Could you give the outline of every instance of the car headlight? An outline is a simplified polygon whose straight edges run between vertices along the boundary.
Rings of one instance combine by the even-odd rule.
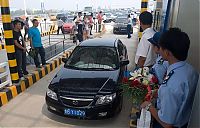
[[[96,102],[96,105],[106,104],[112,102],[113,100],[114,98],[115,100],[116,94],[116,93],[113,94],[104,96],[100,96]]]
[[[47,96],[55,100],[59,100],[57,98],[57,94],[51,90],[49,88],[47,91]]]

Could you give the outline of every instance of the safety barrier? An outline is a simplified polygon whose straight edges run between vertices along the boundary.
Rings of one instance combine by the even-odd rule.
[[[56,25],[51,25],[50,28],[51,29],[47,32],[43,32],[41,33],[41,37],[47,36],[53,34],[57,32],[57,30],[55,26]]]
[[[0,50],[4,49],[4,47],[5,49],[4,44],[0,44]]]
[[[20,81],[20,84],[18,85],[13,85],[9,87],[4,87],[0,89],[0,107],[6,104],[12,99],[22,92],[26,90],[27,88],[31,86],[36,82],[42,78],[46,75],[48,74],[60,65],[62,64],[62,57],[69,57],[72,52],[72,50],[71,50],[62,54],[62,55],[55,59],[50,62],[51,63],[43,67],[42,68],[35,71],[26,77],[25,80]]]
[[[0,3],[1,8],[2,20],[4,31],[5,45],[6,43],[5,48],[7,51],[8,60],[11,76],[12,81],[13,83],[17,83],[19,82],[19,78],[18,74],[17,65],[15,54],[15,50],[13,36],[11,21],[11,18],[9,4],[9,0],[1,0]]]

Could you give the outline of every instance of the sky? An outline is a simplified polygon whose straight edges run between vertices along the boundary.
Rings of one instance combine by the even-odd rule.
[[[80,10],[84,9],[85,6],[92,6],[95,8],[99,8],[97,7],[101,6],[101,8],[110,8],[108,7],[115,8],[122,8],[131,7],[140,8],[141,4],[141,0],[25,0],[26,2],[27,9],[40,9],[41,3],[41,1],[44,1],[45,5],[45,9],[57,9],[72,10],[76,10],[77,8],[77,2],[78,4],[78,9]],[[11,10],[24,9],[24,0],[10,0],[10,8]]]

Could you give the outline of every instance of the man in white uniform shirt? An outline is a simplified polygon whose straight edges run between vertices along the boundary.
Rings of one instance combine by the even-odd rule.
[[[140,25],[143,30],[143,35],[138,45],[138,46],[135,58],[136,68],[143,67],[145,66],[150,67],[154,65],[156,60],[156,53],[154,52],[152,44],[147,40],[152,37],[154,37],[152,36],[156,33],[155,32],[151,27],[153,19],[153,18],[152,14],[146,11],[146,12],[141,13],[139,17],[140,23]]]

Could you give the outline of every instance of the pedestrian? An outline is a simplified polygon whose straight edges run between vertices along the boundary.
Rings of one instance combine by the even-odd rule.
[[[84,19],[84,40],[89,39],[89,20],[87,16],[85,16]]]
[[[91,15],[89,17],[89,25],[90,31],[90,35],[94,35],[92,33],[93,26],[94,24],[93,13],[91,13]]]
[[[158,92],[157,109],[148,101],[143,102],[141,106],[142,108],[146,108],[151,114],[156,121],[152,124],[154,128],[162,128],[166,127],[175,128],[186,128],[189,121],[191,112],[196,89],[199,76],[197,71],[189,64],[186,61],[188,55],[188,51],[190,46],[190,39],[186,33],[177,28],[172,28],[162,34],[159,44],[160,48],[160,53],[164,60],[169,61],[169,66],[167,70],[167,74],[163,82],[160,86]]]
[[[102,30],[105,30],[105,23],[107,22],[107,18],[105,13],[102,18]]]
[[[27,41],[26,35],[28,35],[29,27],[29,19],[28,16],[24,22],[24,28],[25,32],[24,37],[24,41]]]
[[[159,42],[161,34],[160,32],[156,32],[152,38],[148,39],[148,41],[153,45],[153,49],[157,55],[156,63],[153,66],[151,70],[152,73],[158,78],[159,84],[162,84],[164,78],[166,73],[169,66],[169,65],[168,61],[164,60],[160,54],[160,49]]]
[[[144,67],[144,66],[148,67],[152,67],[155,63],[157,56],[156,58],[156,54],[153,50],[153,46],[152,45],[148,40],[150,38],[155,34],[155,32],[151,26],[152,26],[153,17],[152,14],[146,11],[142,13],[141,13],[139,17],[140,23],[140,25],[143,31],[143,34],[141,39],[138,45],[135,58],[136,68]]]
[[[61,19],[60,17],[59,20],[57,22],[58,30],[57,31],[57,35],[59,35],[60,29],[63,34],[63,27],[64,23]]]
[[[23,79],[25,78],[22,76],[27,75],[29,74],[27,70],[26,69],[26,51],[27,51],[26,47],[26,43],[24,41],[23,37],[21,33],[21,21],[17,20],[16,19],[13,23],[14,27],[13,31],[13,35],[15,50],[17,65],[18,72],[19,76],[19,78]]]
[[[83,40],[83,19],[82,12],[78,12],[78,15],[75,21],[75,22],[78,26],[78,38],[79,42],[82,42]]]
[[[132,20],[130,14],[128,14],[127,25],[127,33],[128,37],[126,38],[131,38],[131,32],[132,24]]]
[[[100,11],[97,16],[98,24],[99,28],[98,26],[98,32],[101,32],[102,21],[103,21],[102,11]]]
[[[38,28],[37,28],[39,23],[37,19],[35,19],[32,21],[33,25],[29,30],[30,45],[33,50],[35,51],[34,62],[37,68],[41,68],[38,56],[38,54],[40,54],[42,63],[43,66],[47,64],[45,58],[45,50],[42,44],[41,37],[40,33]]]
[[[73,44],[74,42],[77,46],[77,33],[78,35],[77,28],[77,23],[76,25],[75,21],[77,17],[78,16],[75,16],[72,23],[73,23],[72,29],[73,39]]]

